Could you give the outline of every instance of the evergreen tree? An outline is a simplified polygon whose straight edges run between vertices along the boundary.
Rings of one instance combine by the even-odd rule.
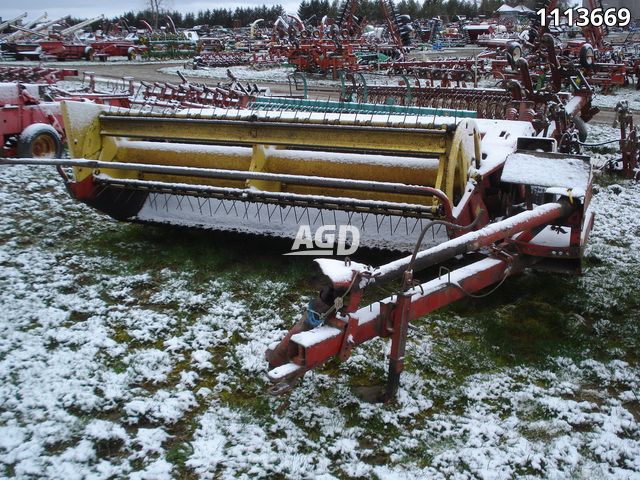
[[[176,11],[166,13],[171,16],[177,28],[189,28],[195,25],[207,25],[212,26],[217,25],[229,28],[234,27],[234,21],[238,21],[242,26],[246,26],[258,19],[262,18],[268,23],[273,23],[278,17],[284,13],[284,9],[281,5],[269,6],[264,5],[259,7],[239,7],[234,10],[222,8],[212,10],[208,9],[203,11],[184,13]],[[144,19],[148,21],[153,18],[153,13],[150,9],[136,12],[128,12],[113,19],[115,21],[119,18],[123,18],[132,26],[139,26],[139,22]],[[327,12],[330,7],[329,0],[325,0]],[[160,17],[160,24],[165,23]]]
[[[302,0],[297,12],[299,17],[303,19],[309,18],[311,16],[310,13],[311,11],[310,2],[306,0]]]

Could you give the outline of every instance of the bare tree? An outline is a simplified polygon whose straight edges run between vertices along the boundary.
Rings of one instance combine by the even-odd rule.
[[[152,16],[152,25],[155,30],[159,29],[158,28],[159,20],[161,12],[165,11],[167,7],[166,0],[147,0],[149,8],[151,12]]]

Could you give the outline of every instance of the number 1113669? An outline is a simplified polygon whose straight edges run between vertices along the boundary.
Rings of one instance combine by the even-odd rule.
[[[562,17],[566,18],[566,25],[571,27],[576,26],[581,28],[591,26],[624,27],[628,26],[631,21],[631,13],[629,9],[625,8],[596,8],[592,10],[580,7],[580,8],[572,8],[562,11],[556,8],[550,11],[545,9],[541,9],[536,12],[540,19],[542,26],[559,26],[565,23],[561,21]]]

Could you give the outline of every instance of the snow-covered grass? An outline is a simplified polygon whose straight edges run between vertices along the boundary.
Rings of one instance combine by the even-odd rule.
[[[600,92],[596,93],[593,100],[593,105],[598,107],[613,108],[621,101],[627,101],[631,109],[635,111],[640,111],[640,91],[636,90],[634,84],[626,87],[615,88],[612,92],[606,95]]]
[[[235,66],[233,67],[220,67],[207,69],[197,70],[181,67],[166,67],[159,69],[160,72],[177,76],[179,72],[188,77],[194,78],[213,79],[229,81],[227,71],[230,70],[239,81],[248,81],[277,82],[286,84],[288,80],[288,76],[294,72],[296,68],[290,67],[277,67],[265,69],[257,69],[251,66]]]
[[[636,290],[640,266],[640,184],[603,178],[593,200],[597,216],[582,278],[530,272],[508,281],[497,294],[483,300],[466,300],[417,322],[411,334],[397,402],[387,406],[359,400],[360,387],[383,383],[389,343],[380,339],[358,347],[344,365],[334,362],[308,376],[286,399],[269,397],[264,350],[294,322],[316,283],[309,260],[279,256],[291,246],[283,241],[117,223],[68,198],[54,171],[0,166],[0,476],[27,478],[440,478],[638,478],[640,474],[640,370],[638,366],[640,307]],[[370,252],[362,252],[364,263],[375,262]]]

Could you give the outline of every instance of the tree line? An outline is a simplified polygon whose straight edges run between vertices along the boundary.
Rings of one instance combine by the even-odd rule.
[[[532,9],[536,8],[538,0],[404,0],[394,2],[397,12],[402,15],[410,15],[412,19],[421,19],[445,16],[463,15],[469,17],[475,17],[480,15],[491,16],[504,2],[513,6],[523,4]],[[341,0],[302,0],[297,13],[302,19],[315,18],[320,19],[325,15],[336,19],[344,4]],[[368,22],[379,22],[384,20],[379,0],[358,0],[357,15],[361,18],[366,18]]]
[[[285,10],[281,5],[269,6],[264,5],[257,7],[240,7],[233,9],[221,8],[202,10],[196,13],[164,10],[160,12],[159,19],[160,26],[164,24],[163,18],[170,15],[177,28],[190,28],[198,25],[221,26],[227,28],[232,28],[238,26],[246,26],[259,19],[263,19],[268,23],[275,22],[280,15],[284,14]],[[119,17],[113,19],[114,22],[123,17],[131,26],[139,26],[139,21],[144,20],[152,24],[155,13],[152,9],[146,9],[142,11],[130,11]]]
[[[198,25],[221,26],[227,28],[246,26],[259,19],[264,19],[267,24],[272,23],[280,16],[286,13],[283,5],[229,8],[217,8],[184,13],[179,11],[162,8],[159,13],[155,10],[156,4],[163,4],[156,0],[148,4],[150,8],[140,11],[131,11],[111,20],[116,21],[122,17],[132,26],[139,26],[142,19],[154,25],[156,18],[160,26],[164,24],[164,17],[169,15],[178,28],[190,28]],[[490,16],[504,3],[512,5],[523,4],[535,10],[540,0],[396,0],[395,4],[397,13],[410,15],[412,19],[422,19],[440,16],[451,17],[457,15],[472,17],[481,15]],[[344,0],[302,0],[296,13],[304,20],[311,19],[316,24],[326,15],[331,18],[337,18],[344,4]],[[358,0],[357,16],[364,18],[370,23],[382,22],[384,20],[379,0]],[[73,18],[67,21],[70,25],[82,20]],[[568,1],[561,0],[560,4]]]

